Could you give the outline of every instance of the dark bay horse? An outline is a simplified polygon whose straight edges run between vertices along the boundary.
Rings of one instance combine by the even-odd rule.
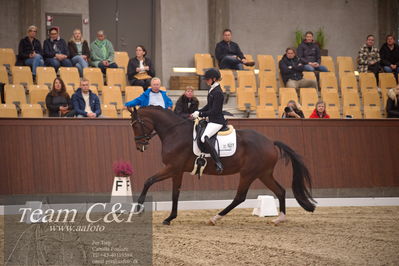
[[[274,220],[276,224],[285,220],[286,207],[285,202],[285,189],[273,178],[273,171],[279,156],[278,150],[287,163],[291,161],[293,172],[292,191],[299,204],[307,211],[313,212],[315,208],[314,201],[310,193],[311,183],[310,175],[300,156],[284,143],[277,141],[272,141],[255,131],[246,129],[247,130],[237,130],[237,147],[236,152],[233,156],[221,158],[224,168],[223,175],[230,175],[240,172],[239,184],[235,198],[226,208],[210,219],[209,223],[215,225],[217,221],[246,199],[247,191],[254,180],[258,179],[278,197],[280,209],[280,216]],[[172,209],[170,215],[162,223],[168,225],[177,217],[178,200],[184,172],[191,172],[196,158],[192,150],[193,138],[193,121],[181,118],[170,111],[157,106],[150,106],[137,109],[127,108],[132,114],[131,124],[135,135],[135,140],[137,149],[144,152],[153,136],[158,133],[162,143],[162,161],[166,166],[145,181],[144,187],[137,203],[143,203],[149,188],[155,183],[172,177],[173,188],[172,197]],[[210,157],[209,162],[204,171],[205,174],[216,175],[216,166]]]

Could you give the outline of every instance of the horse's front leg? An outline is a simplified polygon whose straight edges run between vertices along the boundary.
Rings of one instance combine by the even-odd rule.
[[[173,178],[173,184],[172,203],[172,209],[169,217],[164,220],[163,223],[165,225],[170,225],[171,220],[175,219],[177,216],[178,201],[182,182],[183,173],[182,173],[175,175]]]
[[[149,189],[153,184],[171,177],[174,176],[173,171],[173,170],[170,166],[166,166],[157,173],[149,178],[145,181],[143,189],[140,195],[138,200],[138,204],[143,204],[145,200],[146,196],[147,193]]]

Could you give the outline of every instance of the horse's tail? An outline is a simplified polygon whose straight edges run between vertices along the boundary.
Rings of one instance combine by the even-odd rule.
[[[315,205],[316,201],[312,198],[311,191],[311,177],[309,171],[305,165],[300,155],[298,155],[295,151],[285,144],[279,141],[274,141],[274,145],[278,147],[280,151],[282,158],[286,159],[285,160],[286,165],[290,160],[292,165],[293,171],[293,178],[292,187],[293,193],[298,203],[307,211],[313,212],[315,209]]]

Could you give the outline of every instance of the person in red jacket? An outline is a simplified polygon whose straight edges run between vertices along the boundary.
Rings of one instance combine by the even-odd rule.
[[[331,117],[326,113],[326,111],[325,102],[321,101],[320,101],[316,103],[316,107],[312,113],[309,118],[323,118],[327,119]]]

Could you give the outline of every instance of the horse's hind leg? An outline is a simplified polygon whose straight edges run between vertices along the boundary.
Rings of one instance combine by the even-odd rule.
[[[250,186],[254,180],[254,178],[248,176],[251,176],[247,174],[245,178],[241,175],[239,184],[236,195],[231,204],[229,204],[226,208],[210,219],[209,224],[211,225],[215,225],[217,221],[218,220],[222,218],[224,216],[241,203],[245,201],[248,190]]]
[[[285,219],[286,209],[285,194],[285,190],[274,178],[272,174],[268,174],[263,176],[259,178],[263,184],[273,192],[277,197],[279,201],[280,214],[277,218],[272,221],[276,224],[277,224],[284,221]]]
[[[173,177],[173,183],[172,202],[172,209],[169,217],[164,220],[163,223],[165,225],[170,225],[171,220],[175,219],[177,216],[178,201],[181,187],[183,174],[182,173]]]

